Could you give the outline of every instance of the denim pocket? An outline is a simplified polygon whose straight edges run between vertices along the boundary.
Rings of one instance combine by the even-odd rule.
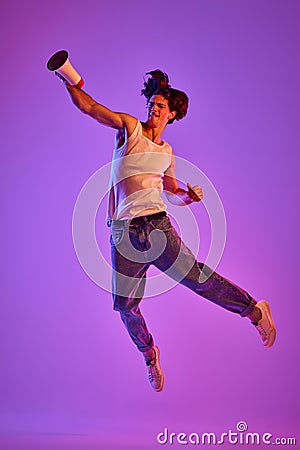
[[[117,227],[112,225],[111,228],[111,243],[115,244],[113,245],[118,245],[121,241],[123,239],[124,233],[124,227]]]
[[[170,217],[165,216],[164,217],[157,219],[152,219],[150,223],[154,229],[157,229],[163,231],[169,231],[173,229],[173,227],[169,218]]]

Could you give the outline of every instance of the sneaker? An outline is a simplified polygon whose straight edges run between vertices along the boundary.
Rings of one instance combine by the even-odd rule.
[[[256,323],[252,322],[255,327],[258,331],[262,339],[263,345],[267,347],[271,347],[274,344],[276,336],[276,328],[272,316],[269,304],[267,301],[261,301],[254,306],[258,307],[261,311],[263,317]]]
[[[153,345],[153,349],[155,353],[155,358],[149,362],[146,363],[147,366],[148,376],[149,381],[152,387],[156,392],[160,392],[163,388],[164,384],[164,374],[160,365],[160,351],[158,347]]]

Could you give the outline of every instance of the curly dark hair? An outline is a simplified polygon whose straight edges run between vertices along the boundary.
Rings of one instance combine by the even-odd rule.
[[[168,124],[174,123],[174,120],[180,120],[186,116],[188,108],[188,104],[189,100],[186,94],[182,91],[172,88],[169,83],[169,78],[167,74],[158,69],[145,73],[150,76],[144,83],[144,89],[141,90],[141,95],[145,96],[147,100],[147,105],[149,102],[151,97],[156,94],[162,95],[168,102],[170,111],[175,111],[176,113],[175,117],[169,120]]]

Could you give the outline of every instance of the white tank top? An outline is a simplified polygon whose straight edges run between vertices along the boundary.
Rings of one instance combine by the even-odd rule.
[[[133,132],[129,137],[125,136],[125,143],[119,148],[115,148],[113,153],[109,193],[108,212],[108,219],[121,220],[131,219],[134,217],[157,213],[166,210],[166,206],[161,197],[163,189],[163,177],[165,172],[171,164],[172,156],[172,148],[166,141],[161,145],[156,144],[142,134],[142,126],[139,120]]]

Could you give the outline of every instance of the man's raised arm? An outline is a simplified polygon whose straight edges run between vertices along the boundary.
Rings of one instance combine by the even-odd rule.
[[[97,102],[89,95],[84,91],[76,86],[72,86],[68,83],[65,83],[67,89],[70,95],[72,102],[84,113],[90,116],[96,120],[100,123],[106,126],[116,129],[122,129],[126,128],[130,136],[135,127],[138,120],[132,116],[124,113],[114,112],[108,108],[102,105]]]

